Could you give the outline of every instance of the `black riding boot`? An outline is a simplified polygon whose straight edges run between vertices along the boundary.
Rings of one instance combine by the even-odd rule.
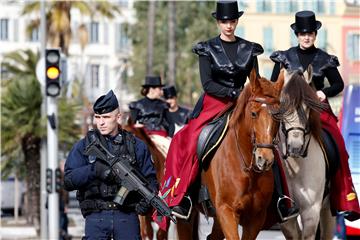
[[[173,207],[172,210],[172,214],[177,217],[183,219],[187,220],[190,216],[192,208],[192,202],[190,197],[186,195],[185,195],[181,201],[179,205]]]
[[[278,200],[277,201],[277,210],[282,223],[292,218],[296,218],[299,214],[299,209],[296,204],[294,200],[284,194],[282,182],[280,172],[279,165],[278,167],[276,160],[273,166],[274,179],[275,185],[275,189],[274,194],[277,195]]]

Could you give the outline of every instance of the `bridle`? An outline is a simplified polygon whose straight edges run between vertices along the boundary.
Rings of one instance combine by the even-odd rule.
[[[303,143],[304,143],[301,148],[300,155],[302,158],[306,157],[308,153],[308,149],[311,138],[309,136],[307,142],[306,140],[307,136],[311,133],[309,124],[307,122],[304,129],[304,127],[291,127],[287,129],[286,129],[284,121],[282,121],[281,124],[281,130],[285,137],[285,144],[286,142],[287,143],[288,137],[290,132],[296,130],[303,132]],[[283,159],[287,159],[290,155],[287,145],[287,144],[286,145],[286,152],[284,156],[283,154]]]
[[[259,148],[266,148],[274,150],[276,149],[278,142],[278,141],[274,135],[274,137],[272,141],[272,143],[257,143],[254,129],[252,129],[251,132],[251,142],[253,147],[252,152],[252,157],[250,163],[251,164],[247,164],[241,151],[238,139],[239,139],[237,131],[235,129],[235,138],[238,152],[239,152],[242,161],[244,165],[244,170],[247,171],[253,170],[255,172],[260,173],[265,172],[271,169],[273,162],[264,169],[262,170],[258,169],[256,165],[254,162],[256,150]],[[255,102],[260,103],[267,108],[271,105],[277,104],[280,101],[276,99],[268,97],[263,98],[251,96],[248,101],[249,102]],[[252,120],[258,118],[258,114],[252,114]]]

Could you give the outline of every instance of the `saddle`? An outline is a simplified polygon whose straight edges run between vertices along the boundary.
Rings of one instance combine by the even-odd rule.
[[[327,179],[335,174],[340,164],[340,157],[338,149],[335,141],[329,132],[322,128],[320,137],[321,139],[320,144],[324,154],[326,162],[327,168],[326,175]]]
[[[197,148],[197,156],[200,162],[204,162],[213,150],[217,148],[221,142],[224,137],[227,130],[229,121],[232,111],[228,109],[227,111],[217,117],[209,123],[202,129],[198,139]]]

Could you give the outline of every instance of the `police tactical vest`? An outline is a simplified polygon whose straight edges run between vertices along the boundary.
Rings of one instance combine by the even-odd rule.
[[[133,207],[126,204],[124,206],[120,206],[112,202],[113,201],[121,186],[114,182],[104,182],[97,179],[90,184],[86,186],[86,188],[77,191],[77,198],[79,202],[82,214],[85,216],[93,212],[102,210],[117,209],[132,211]],[[119,158],[119,161],[129,161],[131,165],[136,165],[135,146],[135,138],[132,134],[127,132],[124,130],[120,130],[119,134],[112,140],[107,139],[98,132],[98,130],[90,130],[85,138],[85,142],[87,146],[91,142],[91,138],[95,137],[99,139],[103,146],[107,146],[110,151]],[[100,161],[94,156],[89,156],[89,163],[94,167],[93,161]]]

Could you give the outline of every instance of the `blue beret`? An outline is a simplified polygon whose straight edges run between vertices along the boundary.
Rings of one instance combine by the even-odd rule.
[[[94,104],[93,109],[96,114],[103,114],[111,112],[117,108],[119,107],[117,98],[116,97],[112,90],[111,90],[105,95],[103,95],[98,98]]]

